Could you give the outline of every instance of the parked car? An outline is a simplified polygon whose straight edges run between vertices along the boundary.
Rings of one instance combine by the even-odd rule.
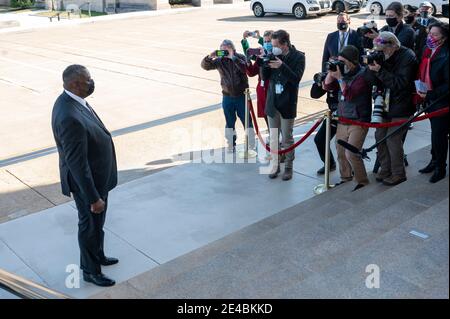
[[[368,0],[366,6],[373,15],[380,15],[384,14],[387,7],[394,0]],[[429,0],[433,6],[432,10],[434,15],[439,14],[437,13],[442,13],[442,5],[449,3],[449,0]],[[424,0],[398,0],[405,5],[408,4],[413,5],[418,7]]]
[[[336,13],[347,12],[347,13],[354,12],[359,12],[362,6],[362,0],[334,0],[332,4],[332,10],[336,12]]]
[[[321,16],[326,14],[331,11],[331,0],[252,0],[250,5],[251,9],[256,17],[263,17],[267,13],[292,14],[298,19],[303,19],[310,15],[314,15]]]

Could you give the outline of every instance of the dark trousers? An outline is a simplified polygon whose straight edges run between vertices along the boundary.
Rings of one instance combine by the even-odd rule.
[[[432,159],[436,162],[436,167],[441,169],[445,169],[447,165],[447,158],[449,147],[448,148],[449,124],[449,114],[443,116],[432,118],[430,119],[431,125],[431,131],[432,153]]]
[[[245,128],[245,95],[237,97],[223,96],[223,100],[222,104],[223,110],[225,116],[226,124],[226,130],[225,135],[229,145],[235,145],[236,143],[235,124],[238,117]],[[253,129],[249,130],[249,142],[250,148],[254,146],[255,142]],[[251,117],[249,117],[249,127],[253,128],[253,123],[252,122]]]
[[[326,121],[323,121],[323,122],[314,139],[318,152],[322,161],[325,162],[326,142]],[[330,140],[332,140],[336,134],[337,130],[337,122],[333,120],[331,121]],[[333,165],[335,164],[335,159],[330,149],[330,164]]]
[[[77,194],[73,193],[73,194],[78,212],[79,219],[78,228],[78,239],[80,250],[80,268],[85,272],[92,274],[101,274],[101,260],[105,257],[104,252],[104,233],[103,229],[105,221],[108,199],[107,195],[103,197],[105,204],[105,211],[99,214],[95,214],[91,212],[91,206],[87,199],[81,194]]]

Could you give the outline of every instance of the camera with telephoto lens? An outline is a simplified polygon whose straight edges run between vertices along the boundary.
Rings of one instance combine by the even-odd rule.
[[[338,70],[338,67],[340,70],[342,74],[345,65],[343,61],[337,60],[333,60],[331,61],[327,61],[325,64],[325,68],[327,72],[330,71],[334,72]]]
[[[374,64],[374,62],[375,62],[380,65],[382,65],[383,64],[385,60],[385,56],[383,52],[381,51],[373,51],[369,53],[366,53],[368,54],[362,56],[363,64],[368,65]]]
[[[365,22],[361,28],[360,26],[357,30],[357,33],[361,36],[363,36],[367,34],[367,33],[371,33],[373,31],[378,32],[377,25],[373,20],[369,22]]]
[[[386,117],[385,101],[384,96],[384,91],[374,86],[373,89],[373,98],[374,102],[372,116],[371,122],[374,123],[382,123],[384,118]]]
[[[316,73],[313,77],[313,80],[316,84],[321,85],[322,83],[325,79],[327,75],[327,73],[325,72],[318,72],[320,73]]]

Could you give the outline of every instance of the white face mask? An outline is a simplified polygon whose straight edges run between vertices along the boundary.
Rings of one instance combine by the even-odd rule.
[[[282,50],[278,47],[273,47],[272,51],[273,55],[277,56],[282,55]]]

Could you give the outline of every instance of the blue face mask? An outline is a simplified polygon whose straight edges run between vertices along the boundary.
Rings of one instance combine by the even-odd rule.
[[[268,54],[272,52],[273,48],[273,47],[271,42],[265,42],[263,45],[264,50],[268,53]]]

